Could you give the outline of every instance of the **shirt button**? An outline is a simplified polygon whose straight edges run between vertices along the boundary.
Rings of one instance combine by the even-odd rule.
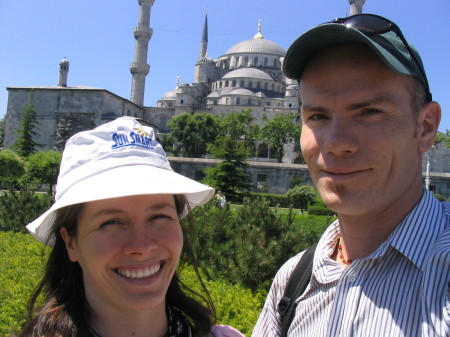
[[[355,273],[351,274],[348,276],[348,281],[350,282],[354,282],[356,280],[357,276],[357,274]]]

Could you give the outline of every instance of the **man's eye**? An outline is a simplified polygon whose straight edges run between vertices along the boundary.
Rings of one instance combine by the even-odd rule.
[[[381,110],[373,108],[367,108],[369,109],[365,109],[362,111],[362,115],[371,115],[381,113]]]
[[[315,114],[310,117],[308,118],[311,120],[320,120],[327,119],[327,116],[323,114]]]

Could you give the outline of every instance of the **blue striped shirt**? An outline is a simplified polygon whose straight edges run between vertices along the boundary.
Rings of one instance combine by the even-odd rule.
[[[305,337],[402,336],[412,337],[421,336],[450,336],[450,202],[441,203],[426,190],[420,201],[382,245],[368,257],[354,260],[348,267],[344,268],[329,257],[333,253],[340,232],[338,220],[331,224],[320,239],[313,259],[313,272],[310,283],[304,293],[297,300],[296,313],[288,332],[289,337]],[[277,306],[290,276],[303,253],[300,253],[286,262],[276,275],[260,316],[251,337],[272,337],[280,335],[280,318],[277,312]]]

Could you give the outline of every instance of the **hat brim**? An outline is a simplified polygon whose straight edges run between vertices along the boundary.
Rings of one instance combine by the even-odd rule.
[[[167,169],[163,169],[147,165],[131,165],[118,167],[87,178],[70,187],[47,211],[38,218],[26,226],[29,232],[33,234],[40,241],[47,244],[52,245],[51,230],[55,217],[55,211],[66,206],[98,200],[109,199],[137,195],[160,194],[176,194],[185,195],[191,208],[202,205],[211,199],[214,194],[215,190],[208,186],[200,183]]]
[[[368,36],[355,29],[339,24],[323,24],[312,29],[306,32],[293,42],[286,54],[283,65],[283,71],[286,77],[293,79],[300,80],[302,72],[313,56],[326,48],[339,45],[357,43],[366,45],[372,49],[390,68],[399,73],[405,75],[413,75],[416,73],[399,60],[405,57],[404,53],[406,48],[399,40],[394,32],[389,32],[382,35],[374,35]]]

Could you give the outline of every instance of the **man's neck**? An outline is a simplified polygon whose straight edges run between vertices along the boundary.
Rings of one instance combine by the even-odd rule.
[[[423,194],[419,193],[413,197],[409,197],[409,202],[405,203],[401,206],[397,205],[390,205],[384,209],[375,211],[371,214],[357,215],[338,214],[340,229],[344,244],[343,244],[346,258],[350,260],[367,257],[377,249],[395,230],[406,216],[415,206]]]

